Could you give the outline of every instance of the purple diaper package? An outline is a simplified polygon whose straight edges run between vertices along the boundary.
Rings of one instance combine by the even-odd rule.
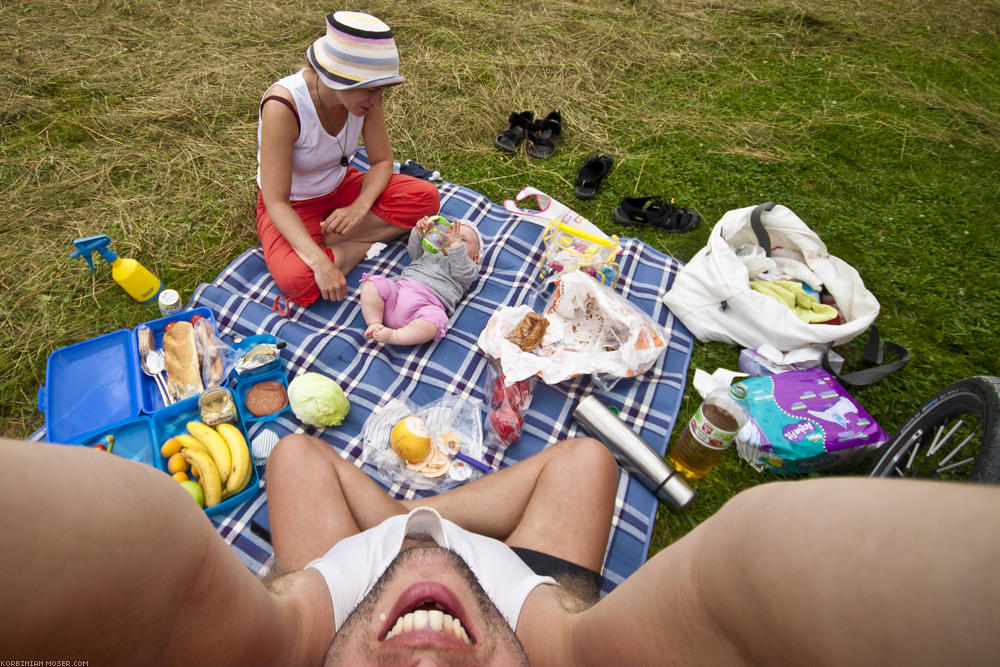
[[[740,456],[759,470],[767,469],[778,474],[801,473],[820,470],[829,470],[851,465],[869,451],[888,441],[886,433],[876,422],[830,374],[820,367],[748,379],[733,385],[730,392],[745,408],[751,417],[739,435],[737,446]]]

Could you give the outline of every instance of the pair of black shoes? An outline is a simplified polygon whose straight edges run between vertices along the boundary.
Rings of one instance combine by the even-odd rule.
[[[509,124],[497,137],[494,142],[495,147],[504,152],[514,153],[520,144],[528,139],[527,153],[533,157],[545,159],[553,156],[557,148],[561,131],[562,117],[560,111],[553,111],[543,118],[536,121],[532,111],[525,111],[520,113],[512,113],[509,118]]]
[[[702,219],[697,210],[675,206],[673,197],[666,201],[659,197],[624,198],[614,212],[613,218],[616,223],[624,225],[633,225],[650,227],[663,231],[672,233],[689,231],[695,228]]]

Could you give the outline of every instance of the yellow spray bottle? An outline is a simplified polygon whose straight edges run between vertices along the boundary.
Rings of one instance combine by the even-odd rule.
[[[92,257],[92,253],[96,250],[112,267],[112,277],[132,298],[141,303],[147,303],[156,300],[162,288],[162,284],[160,280],[136,260],[129,258],[120,258],[110,248],[110,238],[104,234],[83,238],[75,239],[73,243],[78,249],[71,253],[71,257],[83,257],[89,265],[91,272],[95,270]]]

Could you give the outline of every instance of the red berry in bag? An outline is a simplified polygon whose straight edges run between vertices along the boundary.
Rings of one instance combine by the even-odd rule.
[[[524,403],[522,391],[518,388],[517,383],[510,386],[504,385],[504,376],[497,377],[494,383],[491,395],[490,403],[493,408],[498,409],[507,404],[517,412],[521,412]]]
[[[510,445],[517,441],[520,437],[523,420],[520,414],[514,410],[509,405],[501,408],[490,414],[489,419],[493,431],[504,445]]]

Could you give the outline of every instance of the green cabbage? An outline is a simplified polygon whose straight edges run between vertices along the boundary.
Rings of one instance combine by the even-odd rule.
[[[317,426],[335,426],[341,424],[349,412],[350,406],[341,387],[332,379],[316,372],[309,372],[296,376],[289,384],[287,392],[291,409],[295,415],[302,423]]]

